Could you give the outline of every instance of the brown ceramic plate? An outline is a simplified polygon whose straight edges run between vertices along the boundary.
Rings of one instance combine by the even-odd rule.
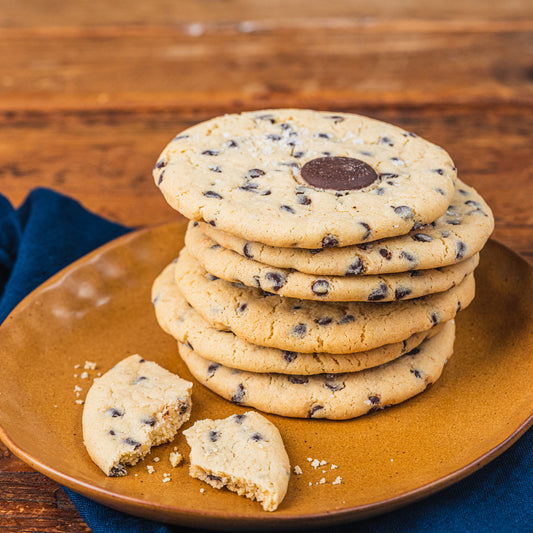
[[[83,399],[94,376],[132,353],[139,353],[188,379],[193,379],[178,358],[176,343],[157,326],[150,299],[151,282],[164,266],[176,256],[183,240],[183,222],[132,233],[99,249],[65,269],[27,297],[0,328],[0,353],[3,374],[0,383],[0,437],[17,456],[54,480],[104,504],[140,516],[185,525],[210,528],[257,529],[314,526],[339,523],[385,512],[430,494],[474,472],[509,447],[531,424],[533,360],[531,356],[533,323],[533,272],[525,261],[501,245],[489,241],[477,272],[478,294],[472,306],[460,314],[455,352],[438,383],[425,393],[401,405],[351,421],[298,420],[267,415],[281,430],[292,464],[301,466],[304,475],[292,476],[286,498],[275,513],[264,513],[259,504],[225,491],[218,491],[189,476],[187,464],[172,469],[167,456],[176,444],[187,458],[189,449],[181,433],[171,445],[162,446],[123,478],[107,478],[89,459],[82,442],[81,419],[82,407],[76,404],[75,386],[81,387]],[[247,410],[222,400],[197,383],[193,393],[193,419],[224,417]],[[89,379],[81,378],[85,361],[97,362],[97,370],[88,370]],[[326,460],[329,464],[314,470],[306,458]],[[172,482],[162,484],[164,472],[171,473]],[[152,464],[157,472],[148,475],[146,464]],[[342,476],[342,484],[331,484],[337,476]]]

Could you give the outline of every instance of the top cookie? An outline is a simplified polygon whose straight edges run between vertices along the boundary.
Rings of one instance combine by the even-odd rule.
[[[397,127],[362,116],[305,110],[281,109],[226,115],[197,125],[176,136],[162,152],[154,169],[154,178],[169,204],[190,219],[204,221],[217,228],[242,238],[280,247],[324,248],[350,245],[405,234],[415,226],[432,222],[445,212],[453,196],[456,170],[451,159],[443,149]]]

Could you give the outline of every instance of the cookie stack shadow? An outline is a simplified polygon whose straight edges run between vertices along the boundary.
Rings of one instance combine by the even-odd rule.
[[[355,244],[343,245],[334,238],[323,237],[319,248],[273,245],[270,238],[259,243],[255,226],[248,239],[244,229],[233,233],[203,216],[189,222],[185,238],[185,247],[176,260],[165,268],[155,281],[151,292],[159,325],[177,340],[180,355],[196,380],[227,400],[286,417],[349,419],[399,403],[424,391],[438,379],[453,351],[456,314],[470,304],[475,294],[474,272],[482,249],[493,228],[492,212],[478,193],[454,176],[450,199],[430,222],[411,222],[404,232],[373,240],[372,224],[358,223],[369,230]],[[298,210],[298,206],[310,204],[317,186],[302,186],[301,181],[295,187],[295,206],[283,203],[280,211]],[[155,167],[156,182],[159,186],[170,163],[168,154]],[[207,190],[202,201],[225,202],[223,193]],[[292,149],[294,175],[300,171],[304,163]],[[402,205],[396,213],[403,221],[411,216],[411,208]],[[260,160],[249,170],[269,174]],[[335,154],[308,160],[335,160]],[[275,201],[275,190],[264,201]],[[278,124],[290,124],[290,120],[279,118]],[[211,162],[214,156],[201,152]],[[242,171],[238,158],[234,164]],[[389,177],[381,173],[381,181]],[[334,191],[333,198],[342,196]],[[234,144],[244,144],[240,138]]]

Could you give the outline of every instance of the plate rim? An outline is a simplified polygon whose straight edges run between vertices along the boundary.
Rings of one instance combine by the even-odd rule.
[[[173,524],[191,525],[191,517],[196,522],[193,527],[201,526],[210,529],[222,529],[231,523],[232,528],[241,530],[251,526],[258,528],[270,528],[280,526],[291,528],[303,527],[307,521],[317,526],[332,525],[356,521],[389,512],[427,497],[456,483],[474,473],[491,462],[503,453],[522,437],[533,424],[533,412],[501,442],[471,462],[433,481],[404,493],[375,502],[345,509],[332,509],[331,511],[300,515],[292,514],[279,515],[268,513],[251,516],[235,514],[229,515],[206,509],[198,509],[182,508],[177,505],[170,506],[156,502],[143,500],[128,495],[124,495],[79,479],[42,462],[15,443],[0,422],[0,439],[13,454],[31,467],[58,483],[104,505],[125,512],[118,507],[125,505],[129,508],[126,512],[136,516]],[[167,223],[133,230],[100,246],[61,269],[25,296],[11,311],[0,326],[0,333],[5,330],[38,291],[47,290],[67,274],[91,261],[93,257],[154,232],[163,231],[186,226],[187,220],[180,219]],[[504,244],[491,238],[490,241],[527,267],[529,274],[533,273],[533,266],[527,259]],[[188,523],[181,520],[187,515]],[[159,516],[162,511],[167,516]]]

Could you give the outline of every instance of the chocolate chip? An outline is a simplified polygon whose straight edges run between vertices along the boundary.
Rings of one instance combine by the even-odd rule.
[[[319,411],[324,409],[324,407],[319,405],[315,405],[309,410],[308,415],[309,418],[313,418],[316,412],[317,413]]]
[[[461,225],[461,220],[459,219],[449,219],[445,221],[447,222],[446,223],[450,225]]]
[[[346,119],[345,118],[339,115],[332,115],[330,116],[326,116],[325,118],[333,120],[334,124],[342,122]]]
[[[214,376],[214,375],[217,370],[221,365],[217,363],[210,363],[207,369],[207,377],[208,379]]]
[[[372,167],[366,163],[360,160],[348,157],[328,157],[315,158],[307,162],[301,169],[301,176],[308,183],[316,187],[323,189],[346,190],[358,190],[367,186],[374,182],[378,176]]]
[[[385,191],[386,190],[382,187],[377,187],[373,192],[377,195],[383,195]]]
[[[140,363],[144,363],[146,360],[143,358],[138,361]]]
[[[311,287],[313,293],[319,296],[324,296],[328,294],[330,287],[330,285],[328,281],[321,279],[314,281]]]
[[[158,178],[157,186],[161,185],[162,182],[164,178],[165,170],[165,168],[160,174]]]
[[[417,233],[412,236],[412,237],[415,241],[424,242],[430,242],[434,239],[429,235],[424,233]]]
[[[210,167],[209,165],[209,170],[213,172],[220,173],[222,173],[222,168],[217,165],[211,165]]]
[[[271,195],[271,191],[269,190],[264,190],[259,193],[262,197],[263,196]]]
[[[138,376],[132,383],[132,385],[135,385],[143,381],[148,380],[148,378],[144,376]]]
[[[463,259],[465,255],[466,251],[466,244],[462,241],[457,241],[456,244],[456,254],[455,258],[458,260]]]
[[[273,141],[278,141],[282,139],[282,136],[278,134],[267,134],[266,137],[266,139]]]
[[[238,147],[238,143],[234,140],[231,140],[227,143],[228,147],[234,148]]]
[[[457,306],[456,312],[458,313],[461,309],[462,305],[460,301],[458,301]]]
[[[189,403],[186,401],[181,401],[179,398],[178,400],[180,401],[180,405],[178,410],[179,414],[184,414],[189,408]]]
[[[293,157],[298,159],[303,157],[305,154],[306,153],[302,151],[298,151],[293,153]]]
[[[135,449],[139,449],[137,448],[141,447],[141,443],[140,443],[129,437],[123,440],[124,443],[133,447]]]
[[[206,276],[209,281],[214,281],[219,279],[218,277],[213,275],[214,274],[208,273],[207,272]]]
[[[315,319],[315,323],[320,326],[325,326],[329,325],[333,322],[333,318],[329,317],[320,317],[322,318]]]
[[[417,264],[418,262],[415,257],[411,254],[405,251],[401,251],[400,256],[405,259],[411,263]]]
[[[220,246],[222,245],[216,244],[213,245],[209,247],[210,250],[217,250],[223,247]]]
[[[383,144],[388,144],[388,146],[393,147],[394,145],[394,144],[390,138],[385,136],[380,138],[379,142]]]
[[[223,198],[219,193],[210,190],[208,191],[203,192],[203,195],[208,198],[222,199]]]
[[[258,442],[264,440],[263,436],[259,433],[256,432],[250,437],[252,441]]]
[[[318,138],[327,139],[331,139],[333,137],[332,134],[328,133],[318,133],[317,136]]]
[[[272,124],[273,124],[277,121],[274,119],[274,115],[270,114],[262,114],[264,115],[259,115],[255,117],[255,119],[260,120],[267,121],[271,123]]]
[[[281,205],[280,208],[283,211],[287,212],[291,214],[295,214],[296,212],[293,208],[287,205]]]
[[[324,386],[334,392],[340,391],[341,390],[345,388],[345,383],[340,381],[336,381],[334,377],[332,378],[328,378],[324,384]]]
[[[231,401],[235,403],[239,403],[243,400],[246,393],[246,389],[245,389],[243,384],[239,384],[233,395],[231,399]]]
[[[291,311],[294,311],[302,309],[302,306],[300,305],[294,305],[291,309]]]
[[[197,227],[199,225],[198,221],[194,221],[193,223],[193,227]]]
[[[395,298],[396,300],[400,300],[412,293],[411,289],[404,287],[397,287],[395,291]]]
[[[297,357],[297,353],[296,352],[288,351],[282,351],[283,358],[288,362],[290,363],[294,361]]]
[[[112,436],[115,436],[116,434],[116,432],[112,429],[108,431],[108,434]]]
[[[437,169],[432,169],[432,171],[440,175],[444,175],[444,170],[440,168],[435,168]]]
[[[117,465],[112,467],[110,470],[109,476],[112,477],[119,477],[127,475],[127,471],[125,467],[121,464],[120,463]]]
[[[344,315],[337,323],[339,325],[343,325],[354,322],[355,321],[355,317],[352,315],[346,314],[348,315]]]
[[[249,259],[253,259],[253,256],[250,251],[250,243],[245,243],[245,245],[243,247],[243,254]]]
[[[395,173],[383,173],[379,176],[384,180],[391,180],[395,179],[399,177],[399,175]]]
[[[408,220],[408,219],[412,219],[414,217],[414,213],[412,209],[410,207],[406,206],[397,206],[399,207],[394,207],[394,212],[403,219]]]
[[[379,251],[380,255],[386,259],[389,260],[393,259],[392,258],[392,252],[387,249],[383,248],[382,247]]]
[[[367,223],[363,222],[359,222],[360,225],[365,229],[365,233],[362,238],[363,240],[367,240],[370,236],[371,232],[370,226]]]
[[[154,417],[150,417],[141,420],[142,423],[148,425],[152,427],[157,423],[157,419]]]
[[[309,380],[307,376],[289,375],[287,380],[291,383],[296,384],[307,384]]]
[[[258,184],[254,183],[247,183],[243,185],[238,187],[238,189],[246,191],[255,192],[258,188]]]
[[[175,139],[172,140],[182,140],[190,137],[189,136],[189,135],[184,134],[180,134],[173,138]]]
[[[266,279],[272,283],[271,290],[277,291],[281,289],[287,282],[287,278],[285,274],[278,272],[268,272],[265,276]]]
[[[415,369],[411,369],[410,372],[413,373],[416,378],[421,379],[422,379],[422,375],[420,371]]]
[[[368,400],[374,405],[379,405],[381,401],[381,400],[379,395],[370,395],[369,397],[368,395]]]
[[[209,433],[209,439],[211,442],[215,442],[219,439],[220,435],[220,432],[217,430],[211,430]]]
[[[311,255],[315,255],[323,251],[323,249],[309,249],[309,251]]]
[[[292,328],[292,334],[293,336],[302,337],[306,335],[307,331],[307,327],[304,323],[299,323]]]
[[[309,205],[313,202],[311,200],[308,196],[302,195],[300,196],[298,196],[298,203],[302,205]]]
[[[242,424],[242,423],[246,417],[246,415],[242,414],[236,414],[238,415],[233,415],[233,420],[234,418],[235,423],[240,424],[238,425]]]
[[[433,326],[436,326],[439,322],[439,318],[436,312],[432,312],[430,316],[431,320]]]
[[[122,409],[112,408],[111,408],[106,411],[107,415],[108,414],[112,417],[121,417],[124,415],[124,411]]]
[[[211,474],[207,474],[206,477],[206,479],[213,481],[222,481],[222,478],[218,476]]]
[[[251,169],[247,172],[246,177],[251,179],[258,178],[264,175],[265,175],[265,171],[262,170],[257,168],[252,168],[254,169]]]
[[[377,288],[369,294],[368,299],[368,301],[377,301],[382,300],[387,296],[388,292],[388,288],[386,284],[382,282],[381,282]]]
[[[406,354],[406,355],[411,356],[413,356],[419,353],[420,352],[420,348],[419,347],[415,347]]]
[[[436,187],[434,190],[438,193],[444,196],[445,194],[446,196],[446,192],[443,189]]]
[[[336,237],[332,235],[326,235],[322,240],[321,244],[322,248],[324,248],[337,247],[339,243]]]
[[[365,269],[362,259],[358,256],[355,261],[349,265],[345,272],[345,275],[360,275],[364,273]]]
[[[406,131],[402,133],[402,135],[407,136],[414,138],[418,137],[418,135],[414,133],[407,131]]]
[[[247,303],[243,303],[237,307],[237,312],[242,313],[247,309]]]
[[[218,156],[219,154],[220,153],[216,150],[206,150],[202,152],[202,155],[213,156]]]
[[[166,166],[167,162],[166,160],[161,160],[157,162],[154,168],[154,169],[158,169],[162,168]]]
[[[463,189],[458,189],[458,192],[463,195],[466,196],[470,195],[469,194],[468,191],[467,191]]]

